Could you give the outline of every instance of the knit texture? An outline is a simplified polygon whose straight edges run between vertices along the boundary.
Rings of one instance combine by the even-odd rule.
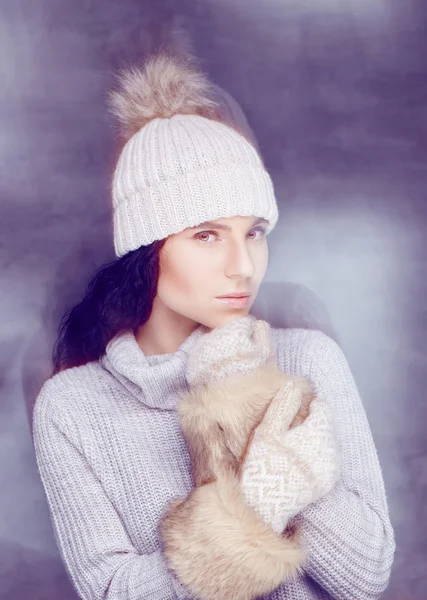
[[[128,252],[209,220],[232,217],[237,215],[261,217],[268,221],[267,233],[273,229],[278,219],[278,211],[272,182],[260,156],[245,128],[224,116],[213,85],[203,71],[190,57],[173,56],[161,52],[147,58],[143,65],[124,70],[119,77],[120,89],[111,92],[109,99],[111,109],[120,124],[125,143],[120,153],[113,177],[112,186],[114,243],[116,255],[121,256]]]
[[[244,498],[276,532],[283,532],[291,519],[307,506],[329,493],[339,478],[339,450],[331,420],[325,400],[315,397],[311,401],[307,418],[303,423],[293,428],[288,429],[302,402],[301,390],[295,382],[290,382],[273,399],[261,424],[257,427],[242,470],[241,487]]]
[[[188,389],[184,373],[188,352],[203,331],[199,327],[174,354],[145,357],[131,332],[125,332],[111,341],[104,356],[98,361],[61,372],[45,382],[34,407],[33,434],[38,467],[46,494],[58,548],[71,579],[80,597],[89,600],[167,600],[188,598],[186,591],[169,572],[163,556],[158,530],[159,519],[172,499],[190,493],[192,486],[189,455],[175,409],[180,391]],[[310,599],[363,600],[378,598],[387,586],[395,549],[394,533],[390,522],[381,469],[365,412],[347,362],[340,348],[332,339],[317,331],[293,329],[272,329],[272,342],[277,363],[287,373],[307,377],[313,385],[317,395],[327,403],[336,423],[342,466],[340,479],[331,492],[299,513],[292,522],[299,524],[308,554],[304,575],[280,586],[269,596],[269,600],[306,600]]]
[[[232,376],[251,372],[266,364],[271,353],[270,325],[266,322],[250,315],[245,317],[235,318],[220,327],[214,328],[205,335],[199,337],[189,352],[185,373],[187,382],[193,387],[208,384],[213,381],[222,379],[230,375]]]
[[[175,115],[168,119],[155,119],[133,136],[122,150],[113,178],[114,242],[117,256],[122,256],[129,251],[197,225],[205,221],[236,216],[262,217],[269,221],[267,233],[271,231],[277,222],[278,214],[272,181],[257,152],[244,137],[226,125],[195,115]]]
[[[295,428],[290,427],[304,402],[304,395],[310,387],[309,381],[296,379],[286,382],[272,400],[262,421],[256,430],[243,465],[240,484],[243,498],[277,534],[284,531],[290,519],[307,506],[329,492],[338,480],[339,472],[339,451],[331,417],[328,413],[326,402],[318,398],[311,399],[308,418]],[[192,388],[202,385],[215,386],[216,381],[254,371],[266,364],[270,358],[271,344],[270,326],[268,322],[249,316],[236,318],[200,337],[190,350],[187,363],[186,378]]]

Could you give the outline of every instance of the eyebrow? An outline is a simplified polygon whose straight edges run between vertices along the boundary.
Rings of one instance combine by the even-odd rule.
[[[227,225],[220,224],[216,223],[213,221],[208,221],[201,223],[199,225],[189,228],[192,229],[198,229],[204,227],[212,227],[213,229],[217,229],[222,230],[231,231],[231,228]],[[267,220],[262,218],[258,218],[252,225],[252,227],[260,223],[264,223],[268,224]]]

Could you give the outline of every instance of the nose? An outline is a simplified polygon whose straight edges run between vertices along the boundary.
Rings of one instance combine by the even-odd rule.
[[[245,242],[234,241],[230,245],[226,257],[225,273],[228,278],[251,278],[254,274],[255,267],[253,258]]]

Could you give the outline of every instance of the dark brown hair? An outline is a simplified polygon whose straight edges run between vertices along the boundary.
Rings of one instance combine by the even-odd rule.
[[[123,329],[134,329],[146,322],[149,318],[156,293],[159,274],[159,253],[165,242],[166,238],[130,252],[116,260],[101,267],[88,285],[83,300],[65,313],[58,328],[58,334],[53,351],[53,375],[60,371],[98,359],[104,352],[109,341]]]

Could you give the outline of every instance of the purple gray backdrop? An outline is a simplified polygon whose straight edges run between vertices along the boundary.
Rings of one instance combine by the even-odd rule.
[[[253,312],[277,326],[318,327],[336,338],[346,353],[365,405],[382,465],[397,542],[396,559],[386,600],[422,600],[426,598],[427,520],[427,326],[427,200],[426,139],[427,117],[427,8],[423,0],[162,0],[155,2],[130,0],[3,0],[0,4],[1,93],[0,98],[0,315],[0,599],[16,600],[76,599],[59,558],[33,453],[30,428],[32,404],[49,367],[49,356],[60,315],[79,300],[95,269],[113,258],[109,188],[116,150],[113,130],[105,109],[105,92],[113,82],[113,71],[143,57],[160,42],[167,46],[183,45],[198,55],[209,74],[244,110],[275,183],[281,221],[270,237],[270,265]]]

